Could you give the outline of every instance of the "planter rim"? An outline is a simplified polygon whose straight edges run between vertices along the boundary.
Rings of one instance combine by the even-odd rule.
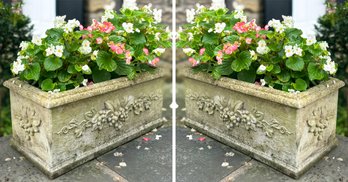
[[[10,91],[15,92],[22,96],[31,100],[46,108],[53,108],[80,100],[95,96],[104,94],[113,91],[134,85],[140,84],[149,81],[163,77],[165,73],[163,69],[157,68],[154,73],[140,73],[134,80],[130,80],[126,77],[122,77],[98,83],[85,87],[81,87],[74,89],[52,94],[41,90],[38,88],[31,85],[26,82],[21,80],[17,77],[8,80],[3,83],[4,86],[10,89]]]
[[[250,83],[226,77],[222,77],[218,80],[213,79],[210,74],[200,72],[198,73],[194,73],[189,65],[185,63],[179,66],[179,75],[209,84],[218,86],[227,89],[236,91],[245,94],[257,97],[296,108],[302,108],[325,96],[330,94],[336,91],[345,85],[343,81],[335,78],[331,78],[328,80],[323,82],[318,85],[311,88],[303,92],[296,94],[286,92],[268,87],[264,87],[260,86]]]

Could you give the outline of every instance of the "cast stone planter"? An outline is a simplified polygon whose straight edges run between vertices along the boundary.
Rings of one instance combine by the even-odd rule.
[[[137,79],[133,80],[129,80],[124,77],[99,83],[89,86],[54,94],[47,93],[16,78],[7,81],[3,84],[10,89],[11,104],[12,130],[13,131],[11,143],[14,147],[30,160],[46,174],[50,177],[54,178],[70,170],[75,167],[100,155],[163,124],[162,114],[163,96],[162,90],[163,84],[163,72],[159,71],[154,74],[145,73],[139,75]]]
[[[186,117],[184,120],[185,124],[198,130],[246,154],[271,166],[292,177],[297,178],[303,173],[313,164],[334,147],[337,143],[335,131],[336,131],[336,117],[337,109],[338,89],[345,85],[342,81],[333,78],[304,92],[297,94],[293,94],[245,82],[224,77],[218,80],[212,79],[210,75],[202,73],[193,74],[190,68],[182,68],[180,74],[184,77],[185,97]]]

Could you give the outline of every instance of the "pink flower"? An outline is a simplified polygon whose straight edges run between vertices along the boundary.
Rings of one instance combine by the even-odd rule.
[[[235,30],[239,33],[243,33],[248,31],[248,27],[245,22],[239,22],[235,24],[233,28]]]
[[[101,44],[103,41],[104,40],[100,37],[99,36],[96,40],[97,45],[98,44]]]
[[[252,38],[249,38],[249,37],[245,39],[245,41],[247,44],[251,44],[252,40]]]
[[[143,53],[144,51],[145,55],[149,55],[149,50],[147,48],[143,48]]]
[[[126,60],[126,64],[130,64],[132,59],[132,56],[130,51],[126,50],[125,53]]]
[[[156,64],[161,60],[157,57],[153,59],[150,63],[150,65],[155,66],[156,66]]]
[[[197,66],[199,62],[193,58],[192,57],[187,60],[193,65],[191,66]]]
[[[204,53],[206,49],[205,48],[201,48],[199,52],[200,55],[202,56]]]
[[[231,54],[238,49],[239,45],[238,41],[237,43],[236,41],[233,45],[229,43],[225,44],[224,43],[223,52],[226,54]],[[221,57],[222,59],[222,56]]]
[[[93,22],[91,26],[86,28],[89,30],[96,30],[96,29],[102,32],[109,33],[115,29],[115,28],[111,22],[103,21],[105,22],[101,23],[97,21],[94,19],[93,18]]]
[[[124,42],[123,44],[119,43],[115,44],[112,42],[111,42],[108,44],[111,49],[111,50],[117,54],[123,54],[124,50],[125,52],[124,46]]]
[[[220,50],[220,52],[219,50],[216,56],[216,60],[217,59],[219,65],[222,64],[223,56],[223,51]]]

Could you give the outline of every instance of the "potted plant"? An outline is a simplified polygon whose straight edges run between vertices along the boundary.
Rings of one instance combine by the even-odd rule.
[[[264,29],[257,25],[254,20],[248,22],[242,10],[238,10],[228,13],[228,9],[199,7],[187,11],[187,24],[179,30],[179,39],[178,44],[189,57],[190,66],[181,67],[179,71],[184,76],[186,116],[184,123],[259,160],[281,171],[286,174],[296,178],[337,144],[336,135],[336,125],[337,97],[338,89],[344,85],[342,81],[329,77],[335,73],[337,65],[332,61],[325,42],[317,42],[314,36],[305,37],[299,29],[293,27],[293,18],[284,15],[282,21],[272,19]]]
[[[164,123],[161,114],[163,98],[162,93],[163,71],[156,69],[156,65],[160,59],[158,57],[171,45],[169,39],[169,31],[161,23],[161,10],[153,9],[149,5],[141,8],[135,6],[121,8],[120,14],[111,10],[106,10],[101,22],[94,20],[91,26],[85,28],[76,20],[64,21],[65,16],[57,17],[54,23],[55,27],[46,31],[45,37],[34,36],[31,42],[22,42],[18,57],[11,67],[12,72],[19,77],[7,81],[3,84],[10,89],[13,134],[12,139],[12,145],[45,172],[49,177],[54,178],[91,159],[113,148],[153,129]]]

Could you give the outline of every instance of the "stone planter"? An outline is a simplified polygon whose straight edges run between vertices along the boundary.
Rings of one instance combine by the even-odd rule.
[[[10,89],[12,122],[13,133],[11,142],[13,146],[50,177],[54,178],[70,170],[75,167],[100,155],[163,124],[162,114],[163,97],[162,93],[163,83],[163,73],[158,71],[154,74],[143,73],[136,79],[131,81],[124,77],[76,89],[54,94],[44,92],[16,78],[7,81],[3,84]]]
[[[210,75],[202,73],[193,74],[189,68],[183,68],[180,74],[184,77],[186,117],[184,120],[185,124],[222,142],[229,145],[242,152],[273,167],[290,176],[296,178],[303,173],[313,164],[334,147],[337,143],[335,131],[336,131],[336,116],[337,108],[338,90],[345,84],[341,81],[333,78],[304,92],[297,94],[293,94],[261,86],[228,78],[222,78],[219,80],[213,80]]]

